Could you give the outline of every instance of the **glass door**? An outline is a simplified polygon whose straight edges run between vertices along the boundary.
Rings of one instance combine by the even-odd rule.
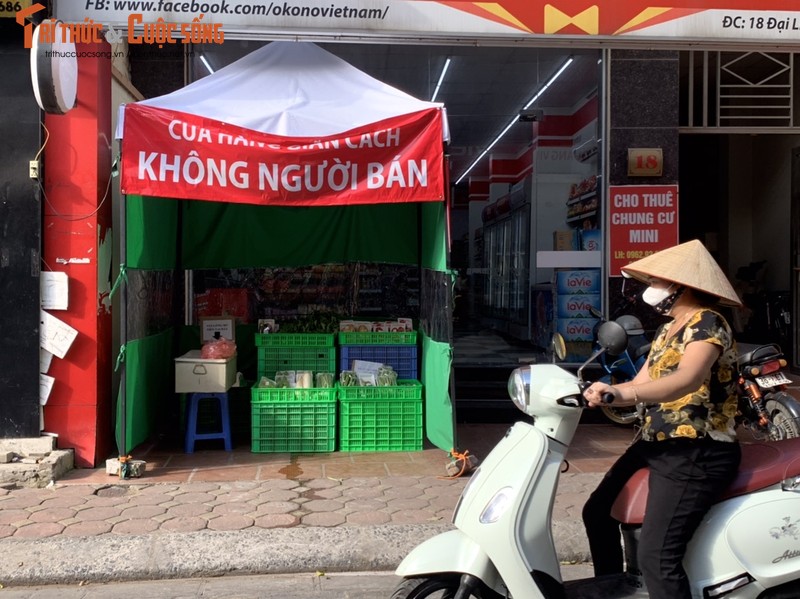
[[[512,243],[510,281],[510,316],[513,322],[522,325],[527,325],[528,321],[529,291],[529,273],[528,269],[529,261],[529,210],[526,206],[513,212],[511,217],[512,229]]]

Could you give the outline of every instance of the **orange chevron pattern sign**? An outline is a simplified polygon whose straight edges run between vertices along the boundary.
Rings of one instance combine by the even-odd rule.
[[[322,33],[355,31],[360,35],[405,35],[433,34],[443,39],[488,36],[496,37],[555,36],[578,39],[592,37],[654,39],[686,39],[701,42],[722,39],[738,42],[768,40],[772,43],[795,47],[800,46],[800,0],[384,0],[357,0],[358,7],[344,6],[345,0],[282,0],[263,4],[264,12],[254,13],[255,0],[226,0],[220,3],[205,3],[204,22],[224,25],[226,32],[258,33],[264,31],[299,30]],[[162,11],[160,1],[113,2],[106,0],[93,2],[55,2],[55,17],[65,22],[81,23],[87,20],[115,27],[127,27],[130,18],[129,5],[136,4],[143,22],[185,23],[187,14],[176,9]],[[184,6],[178,2],[164,5]]]
[[[728,23],[739,22],[739,29],[768,30],[770,26],[792,30],[796,22],[798,30],[790,41],[795,41],[800,30],[800,2],[796,0],[707,0],[701,3],[696,0],[668,0],[656,3],[652,0],[536,0],[497,0],[493,2],[471,2],[459,0],[445,0],[436,3],[530,34],[621,35],[683,18],[713,11],[750,12],[764,19],[760,28],[757,22],[735,21],[736,17],[742,18],[740,13],[725,20],[725,15],[720,15],[720,27],[734,27]],[[797,21],[786,23],[787,15],[795,14]]]
[[[556,33],[569,25],[574,25],[579,29],[591,35],[597,35],[599,31],[599,8],[596,6],[592,6],[574,16],[570,16],[552,5],[546,4],[544,7],[544,34]]]

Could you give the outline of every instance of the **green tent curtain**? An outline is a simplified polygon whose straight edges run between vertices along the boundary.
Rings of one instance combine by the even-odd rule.
[[[330,263],[367,262],[419,265],[424,269],[445,272],[447,263],[446,215],[444,203],[417,203],[303,208],[267,207],[217,202],[185,201],[151,197],[126,196],[126,237],[127,269],[162,270],[296,266]],[[173,327],[139,339],[129,340],[126,345],[126,451],[144,440],[151,431],[159,403],[174,397],[174,359],[186,340],[186,331]],[[423,331],[421,380],[425,386],[426,435],[433,444],[447,451],[454,446],[453,413],[449,395],[449,380],[452,357],[451,340]],[[237,344],[244,349],[247,342],[242,337]]]
[[[419,262],[417,236],[417,206],[413,204],[396,204],[335,207],[269,207],[196,201],[184,202],[182,257],[185,269],[296,266],[331,263],[364,262],[415,264]]]
[[[425,391],[425,428],[428,439],[436,446],[447,451],[456,447],[453,406],[450,395],[450,377],[452,362],[452,339],[433,338],[434,331],[422,332],[422,351],[421,380]],[[447,248],[446,207],[444,203],[431,203],[421,205],[422,217],[422,247],[421,264],[424,269],[441,272],[446,272],[448,252]],[[431,312],[440,312],[434,308]],[[445,318],[451,318],[449,312]]]
[[[126,368],[125,389],[126,397],[124,402],[119,399],[117,403],[117,427],[116,434],[119,441],[121,432],[122,410],[125,409],[125,441],[123,452],[127,453],[150,437],[159,421],[174,399],[174,330],[170,329],[161,333],[143,338],[128,341],[126,345],[124,367]]]
[[[125,236],[127,263],[128,268],[143,269],[168,270],[176,268],[178,264],[176,237],[178,226],[180,203],[173,200],[130,195],[126,197],[126,229]]]

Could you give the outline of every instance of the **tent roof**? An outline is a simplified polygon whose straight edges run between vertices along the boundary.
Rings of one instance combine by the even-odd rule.
[[[266,45],[212,74],[169,94],[139,102],[145,105],[193,114],[267,133],[290,137],[325,136],[339,133],[395,116],[416,112],[434,107],[443,109],[443,104],[419,100],[368,75],[313,43],[276,41]],[[444,139],[449,139],[446,114],[443,119]]]

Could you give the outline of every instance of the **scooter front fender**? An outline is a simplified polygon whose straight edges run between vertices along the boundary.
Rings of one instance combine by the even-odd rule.
[[[400,563],[395,572],[399,576],[408,578],[447,572],[470,574],[478,578],[491,588],[500,589],[501,580],[497,570],[485,552],[481,549],[479,545],[459,530],[451,530],[433,537],[425,541],[413,549]]]

